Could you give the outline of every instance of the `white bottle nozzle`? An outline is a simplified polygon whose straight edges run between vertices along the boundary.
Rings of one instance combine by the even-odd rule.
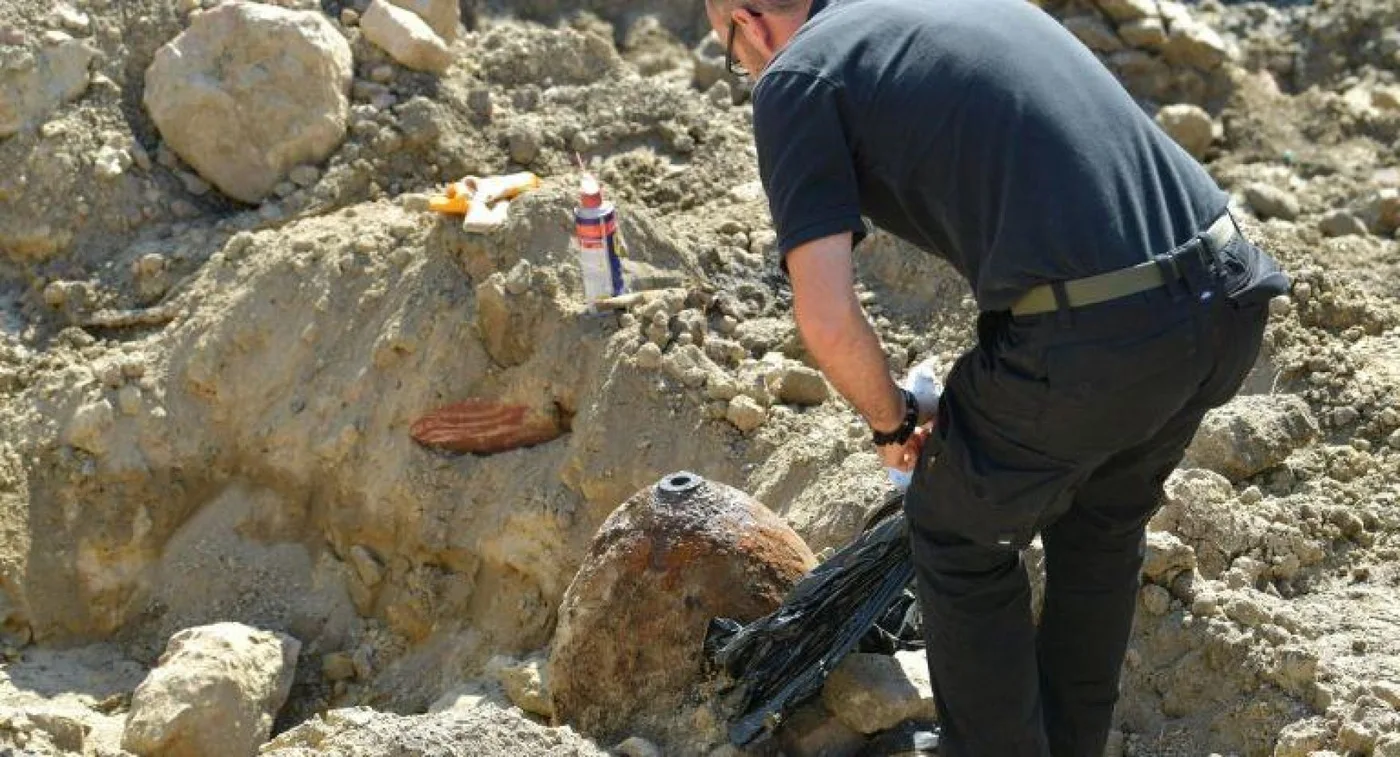
[[[921,422],[936,418],[938,405],[943,389],[940,377],[942,372],[940,364],[936,357],[930,357],[915,365],[898,385],[914,395],[919,411]],[[912,481],[912,471],[907,472],[887,467],[886,472],[892,484],[901,491],[906,491]]]

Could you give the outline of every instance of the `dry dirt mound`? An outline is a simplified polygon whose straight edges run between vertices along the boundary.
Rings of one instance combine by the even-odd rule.
[[[143,104],[156,53],[219,1],[14,0],[0,27],[0,461],[0,622],[8,650],[0,706],[14,710],[0,743],[42,753],[116,752],[130,693],[176,631],[226,619],[292,635],[303,645],[290,700],[273,732],[286,730],[272,753],[438,754],[478,740],[488,754],[592,754],[584,739],[498,707],[417,714],[464,683],[489,675],[488,660],[537,652],[553,635],[560,601],[600,524],[619,503],[666,472],[685,468],[744,490],[780,514],[816,552],[845,542],[879,501],[886,484],[857,417],[813,377],[790,317],[790,295],[771,263],[773,237],[756,177],[743,87],[721,78],[695,1],[470,3],[441,76],[408,69],[367,39],[360,24],[369,2],[266,2],[316,16],[348,45],[354,64],[345,138],[323,162],[291,168],[259,205],[238,203],[181,159]],[[1276,304],[1266,352],[1244,402],[1217,417],[1192,466],[1177,474],[1155,533],[1119,720],[1127,754],[1393,754],[1400,737],[1400,488],[1400,346],[1396,276],[1400,269],[1400,41],[1393,2],[1362,0],[1293,5],[1047,0],[1043,4],[1104,58],[1149,110],[1190,105],[1200,152],[1255,237],[1287,263],[1297,285]],[[879,234],[859,254],[863,298],[896,371],[933,354],[948,364],[970,338],[974,307],[963,284],[932,258]],[[575,153],[583,155],[620,204],[633,284],[656,293],[617,314],[585,315],[569,242]],[[466,400],[524,406],[564,432],[552,442],[488,457],[442,455],[414,444],[408,429],[428,410]],[[522,169],[542,175],[545,187],[516,201],[502,230],[481,236],[420,210],[421,194],[450,179]]]

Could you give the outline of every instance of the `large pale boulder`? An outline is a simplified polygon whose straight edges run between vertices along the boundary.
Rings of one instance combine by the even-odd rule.
[[[167,145],[226,195],[248,203],[259,203],[297,165],[318,163],[334,152],[346,133],[354,61],[348,43],[332,23],[320,12],[289,10],[257,3],[231,2],[194,16],[189,28],[159,50],[146,74],[145,104]]]
[[[676,473],[635,494],[605,521],[562,603],[547,671],[556,719],[606,743],[634,734],[650,738],[668,750],[694,742],[696,726],[685,709],[702,679],[702,647],[710,619],[721,616],[749,622],[774,610],[793,584],[816,563],[804,542],[776,515],[740,491],[689,473]]]
[[[64,103],[81,95],[88,86],[90,65],[97,53],[86,41],[74,39],[63,33],[53,32],[43,47],[36,51],[20,46],[0,46],[0,138],[6,137],[43,120]]]
[[[293,638],[230,622],[186,629],[172,636],[160,661],[134,693],[122,740],[122,748],[143,757],[205,757],[212,755],[251,757],[269,737],[275,714],[287,700],[301,644]]]

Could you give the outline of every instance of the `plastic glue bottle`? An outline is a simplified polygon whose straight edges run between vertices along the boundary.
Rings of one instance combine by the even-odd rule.
[[[942,392],[942,386],[939,378],[940,366],[936,358],[931,357],[914,366],[899,384],[903,388],[911,392],[914,396],[919,409],[920,418],[936,418],[939,400]],[[892,484],[901,491],[906,491],[912,481],[912,471],[907,472],[892,468],[886,468],[887,474]]]
[[[579,206],[575,209],[575,239],[582,276],[585,301],[591,306],[599,300],[620,295],[625,292],[621,260],[626,255],[618,230],[616,209],[613,204],[604,200],[602,187],[593,175],[585,173],[581,181]]]

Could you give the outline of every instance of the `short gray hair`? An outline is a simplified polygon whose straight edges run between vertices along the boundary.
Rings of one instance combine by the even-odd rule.
[[[788,15],[804,11],[812,0],[710,0],[716,7],[723,11],[727,11],[737,7],[747,7],[765,13],[777,15]]]

